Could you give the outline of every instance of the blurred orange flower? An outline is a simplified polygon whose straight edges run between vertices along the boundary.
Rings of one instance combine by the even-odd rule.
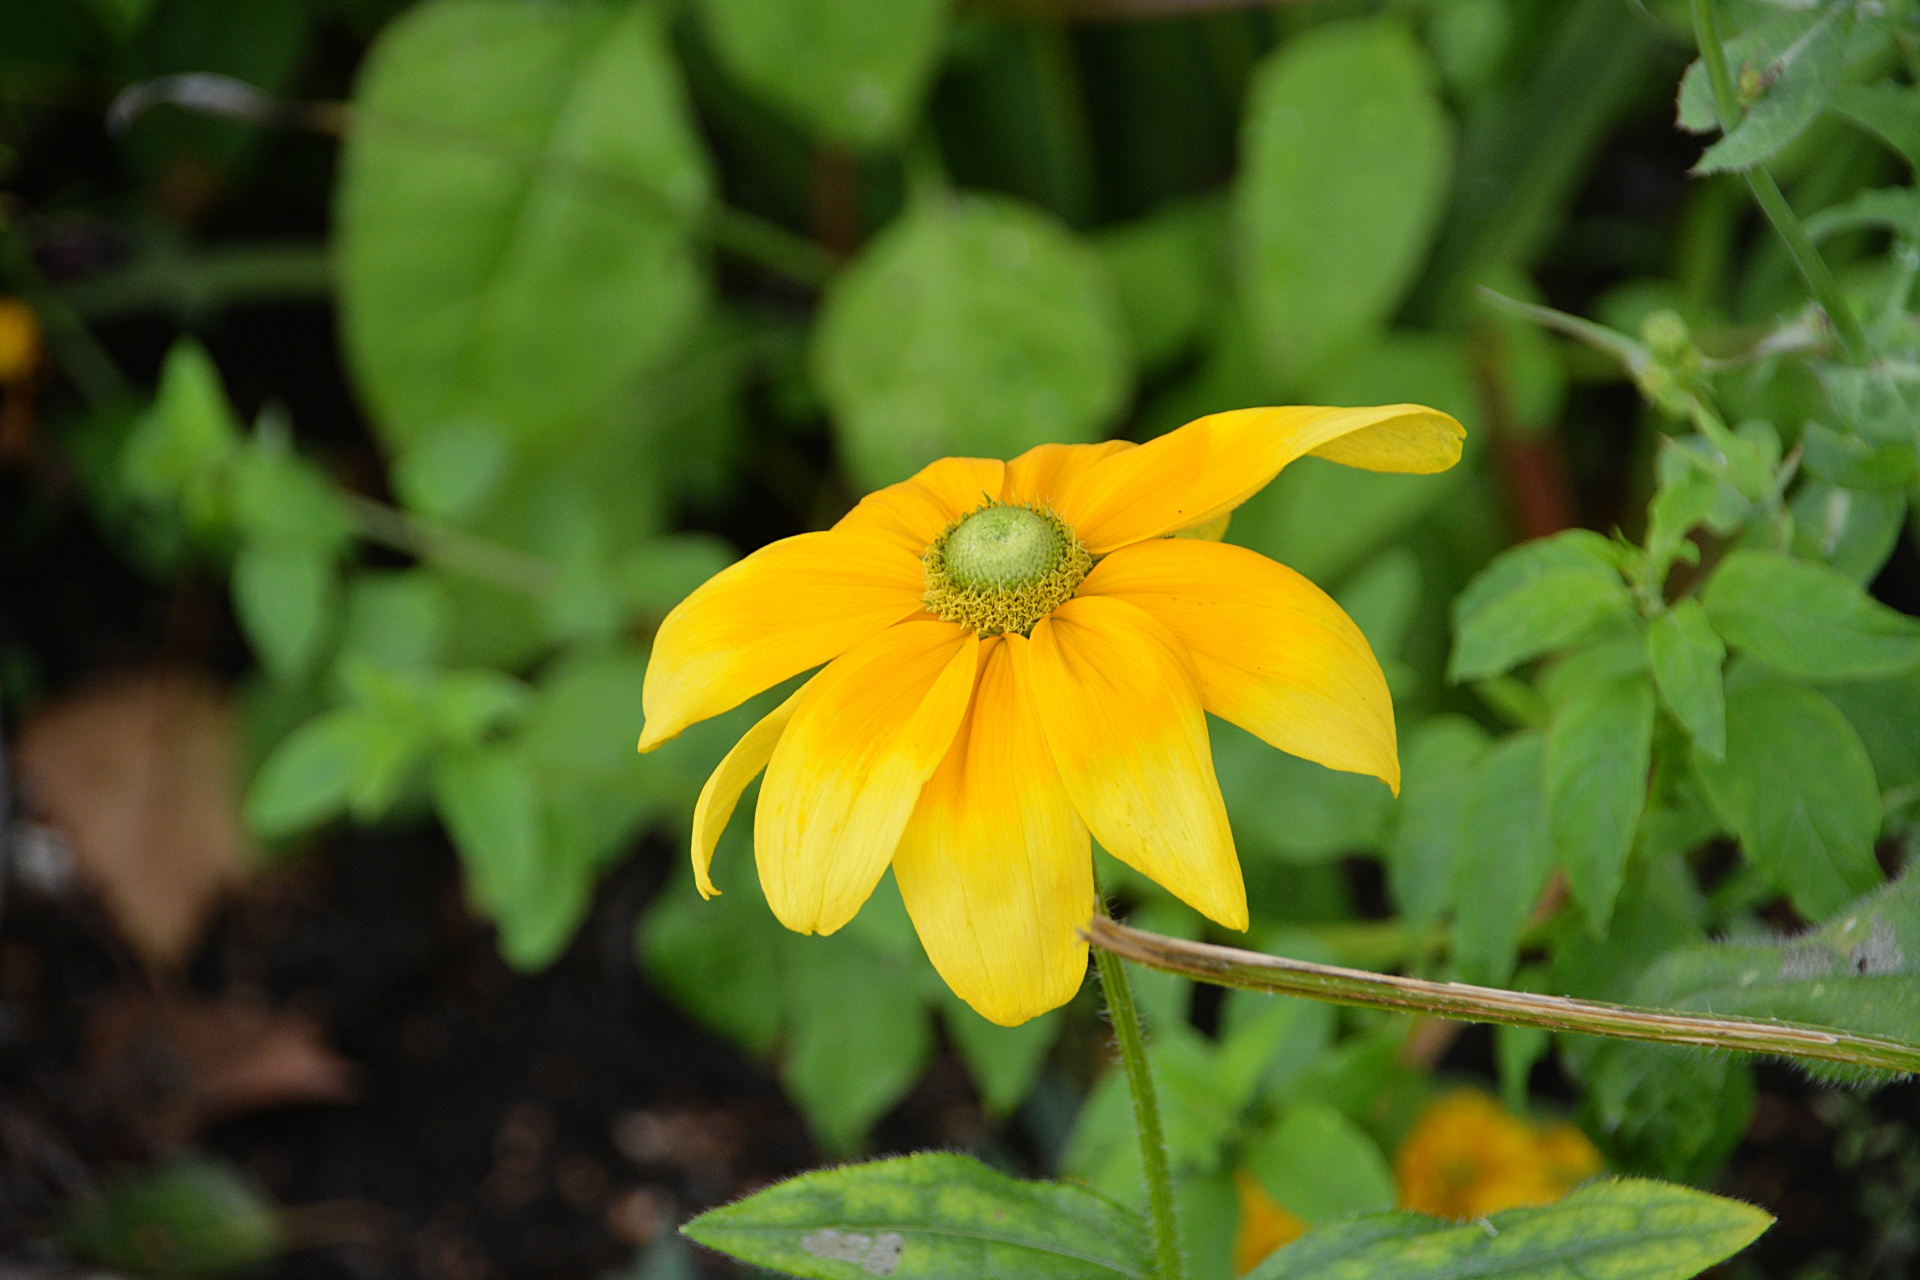
[[[1445,1095],[1427,1107],[1399,1147],[1393,1163],[1402,1207],[1447,1219],[1472,1220],[1503,1209],[1552,1203],[1603,1168],[1600,1154],[1579,1130],[1570,1124],[1537,1125],[1512,1115],[1493,1099],[1477,1091],[1465,1090]]]
[[[0,383],[9,385],[23,382],[31,375],[38,363],[41,349],[40,329],[36,315],[28,306],[16,299],[0,297]]]
[[[1234,1251],[1233,1271],[1236,1277],[1248,1273],[1276,1249],[1297,1239],[1306,1232],[1309,1224],[1276,1202],[1254,1174],[1244,1168],[1235,1171],[1240,1213]]]

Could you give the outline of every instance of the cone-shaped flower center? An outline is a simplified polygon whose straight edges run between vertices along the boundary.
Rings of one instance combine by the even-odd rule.
[[[1048,612],[1070,599],[1093,562],[1070,528],[1048,509],[989,502],[951,525],[924,552],[926,607],[941,618],[973,627],[982,636],[1011,631],[1026,634]]]

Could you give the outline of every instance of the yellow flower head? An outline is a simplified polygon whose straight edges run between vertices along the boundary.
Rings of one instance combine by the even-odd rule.
[[[855,915],[890,865],[933,965],[956,993],[990,1020],[1012,1026],[1068,1001],[1084,980],[1087,944],[1077,936],[1095,906],[1089,831],[1105,848],[1226,928],[1247,926],[1245,893],[1212,763],[1203,712],[1211,712],[1298,756],[1399,784],[1392,708],[1383,676],[1362,634],[1330,598],[1299,575],[1242,547],[1168,535],[1214,525],[1303,454],[1378,471],[1440,472],[1458,460],[1464,431],[1449,415],[1406,405],[1381,408],[1262,408],[1212,415],[1143,445],[1039,446],[1011,462],[950,457],[869,496],[831,529],[773,542],[707,581],[662,622],[645,681],[643,751],[785,679],[827,665],[741,739],[707,782],[694,813],[693,864],[704,895],[715,845],[745,787],[765,769],[754,825],[757,871],[774,914],[796,932],[831,934]]]
[[[0,297],[0,384],[12,384],[24,381],[33,371],[39,360],[40,348],[40,329],[36,315],[29,307],[16,299]]]
[[[1508,1208],[1553,1203],[1602,1168],[1600,1155],[1577,1128],[1566,1124],[1536,1126],[1513,1116],[1487,1095],[1467,1089],[1440,1098],[1424,1111],[1397,1151],[1394,1163],[1402,1207],[1439,1217],[1466,1221]]]

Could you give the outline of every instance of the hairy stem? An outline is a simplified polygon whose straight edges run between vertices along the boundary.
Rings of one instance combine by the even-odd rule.
[[[1865,331],[1802,223],[1765,167],[1757,164],[1743,172],[1753,196],[1786,247],[1805,283],[1829,318],[1842,349],[1851,364],[1866,363],[1871,352]],[[1691,13],[1696,39],[1712,92],[1723,135],[1733,132],[1743,114],[1717,28],[1714,0],[1691,0]]]
[[[1110,953],[1149,967],[1218,985],[1309,998],[1338,1004],[1426,1014],[1465,1021],[1540,1027],[1550,1030],[1822,1061],[1903,1073],[1920,1072],[1920,1045],[1800,1024],[1666,1011],[1367,972],[1161,936],[1095,916],[1085,932],[1101,957],[1103,977]]]
[[[1149,1196],[1149,1216],[1158,1280],[1184,1280],[1170,1169],[1159,1110],[1140,1020],[1124,962],[1112,951],[1096,947],[1095,957],[1104,995],[1120,1049],[1132,1099]],[[1096,917],[1092,925],[1119,928],[1103,915]]]

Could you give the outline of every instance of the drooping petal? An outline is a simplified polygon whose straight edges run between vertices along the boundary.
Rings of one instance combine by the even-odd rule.
[[[833,527],[837,530],[866,532],[893,540],[917,557],[951,523],[1001,493],[1006,464],[996,459],[949,457],[933,462],[909,479],[870,493]]]
[[[719,894],[709,875],[715,849],[746,787],[766,766],[799,701],[803,686],[747,731],[728,752],[703,786],[692,818],[692,865],[701,897],[709,899]]]
[[[1114,454],[1139,447],[1130,442],[1117,440],[1089,445],[1043,444],[1028,450],[1007,464],[1005,480],[1001,495],[1002,501],[1012,504],[1045,504],[1070,481],[1095,463]]]
[[[755,850],[761,882],[774,914],[789,928],[804,933],[832,933],[851,919],[886,870],[923,787],[946,754],[966,711],[977,666],[978,638],[969,628],[933,620],[914,620],[895,625],[836,659],[805,687],[768,764],[756,811]]]
[[[1231,929],[1247,927],[1245,889],[1212,763],[1197,674],[1175,635],[1139,607],[1110,597],[1083,595],[1067,602],[1034,628],[1031,644],[1013,652],[1028,661],[1033,697],[1057,768],[1081,816],[1104,847],[1213,920]]]
[[[1243,547],[1181,538],[1151,540],[1123,548],[1099,562],[1082,585],[1082,593],[1125,600],[1153,615],[1178,637],[1195,664],[1206,709],[1290,753],[1336,769],[1378,776],[1398,793],[1399,771],[1392,703],[1383,674],[1363,634],[1336,602],[1300,574]]]
[[[1029,643],[1017,634],[986,642],[972,705],[941,766],[927,784],[893,858],[896,880],[928,956],[950,988],[983,1016],[1000,1025],[1015,1026],[1070,1000],[1086,978],[1087,944],[1077,933],[1093,914],[1095,897],[1089,834],[1060,780],[1026,687],[1026,665],[1011,652]]]
[[[1243,503],[1293,460],[1311,453],[1348,465],[1377,470],[1425,473],[1445,470],[1458,460],[1465,432],[1451,416],[1421,406],[1398,405],[1366,408],[1283,407],[1239,410],[1206,416],[1134,449],[1120,451],[1060,481],[1048,501],[1096,556],[1139,541],[1203,525]]]
[[[867,534],[825,530],[786,538],[758,550],[710,579],[668,614],[656,635],[643,687],[644,726],[639,749],[646,752],[677,735],[689,725],[725,711],[781,681],[826,662],[921,609],[925,575],[917,558],[892,542]]]

